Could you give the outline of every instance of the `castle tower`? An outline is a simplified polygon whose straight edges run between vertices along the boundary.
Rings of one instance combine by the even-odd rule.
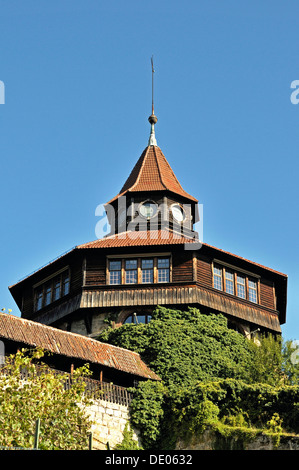
[[[59,328],[94,337],[98,335],[107,325],[107,320],[118,326],[124,323],[148,322],[155,307],[161,305],[182,310],[192,306],[197,307],[204,313],[223,313],[228,319],[229,325],[247,336],[257,330],[279,334],[286,317],[287,275],[209,245],[199,240],[193,225],[198,221],[198,200],[183,189],[162,151],[157,144],[155,129],[157,121],[152,102],[152,113],[149,118],[150,132],[148,143],[118,194],[109,201],[105,207],[111,230],[109,234],[99,239],[77,246],[69,252],[11,287],[10,291],[20,309],[22,317]]]

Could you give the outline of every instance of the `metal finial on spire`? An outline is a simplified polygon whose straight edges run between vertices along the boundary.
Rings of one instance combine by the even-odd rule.
[[[151,58],[152,74],[152,115],[154,115],[154,71],[155,73],[153,62],[153,55]]]
[[[152,145],[157,146],[157,142],[155,136],[155,131],[154,126],[157,122],[158,119],[157,118],[154,113],[154,71],[155,73],[153,62],[153,56],[151,57],[152,75],[152,113],[150,117],[148,119],[151,125],[151,132],[148,144],[150,146]]]

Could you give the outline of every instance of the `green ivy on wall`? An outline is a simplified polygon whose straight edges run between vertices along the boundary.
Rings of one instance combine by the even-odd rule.
[[[102,333],[99,340],[139,352],[143,360],[162,378],[162,382],[142,381],[134,391],[134,397],[131,407],[131,417],[132,425],[140,430],[144,449],[173,449],[179,439],[191,440],[194,435],[203,433],[208,427],[218,433],[218,443],[225,441],[235,435],[234,443],[241,448],[245,442],[264,432],[272,436],[276,446],[283,432],[299,433],[299,404],[298,369],[287,367],[289,358],[282,346],[281,340],[271,336],[259,338],[259,346],[228,327],[226,318],[220,314],[203,315],[197,308],[189,308],[186,312],[157,306],[149,324],[125,325],[117,329],[109,329]]]

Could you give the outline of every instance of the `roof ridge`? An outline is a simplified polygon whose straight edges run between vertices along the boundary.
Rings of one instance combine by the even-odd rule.
[[[212,249],[214,250],[221,251],[221,252],[234,257],[242,260],[248,263],[252,264],[268,271],[270,271],[279,275],[281,275],[288,278],[288,275],[284,273],[280,272],[269,267],[248,259],[236,254],[222,249],[206,243],[202,243],[202,245]]]
[[[150,146],[147,146],[143,152],[142,156],[144,154],[141,166],[139,170],[138,175],[136,179],[134,184],[128,189],[128,191],[132,191],[133,188],[138,184],[144,167],[147,156],[149,152]],[[133,167],[133,169],[132,172],[134,169]]]
[[[82,335],[81,334],[57,328],[35,321],[35,320],[23,318],[12,314],[8,314],[4,312],[0,311],[0,315],[4,317],[10,317],[17,320],[21,322],[33,324],[33,326],[36,326],[45,330],[50,330],[56,333],[62,334],[66,336],[75,336],[86,341],[91,341],[98,345],[104,344],[113,348],[117,348],[122,350],[129,351],[135,355],[140,356],[140,354],[132,350],[125,348],[100,341],[97,340],[88,336]]]
[[[164,182],[163,175],[162,177],[162,172],[160,167],[160,163],[157,155],[156,148],[159,148],[159,149],[163,156],[162,150],[158,146],[153,146],[153,150],[155,158],[157,165],[158,170],[160,177],[161,182],[164,187],[166,190],[168,189],[165,183]]]
[[[164,160],[168,166],[172,176],[174,178],[176,182],[183,191],[184,191],[177,178],[172,168],[162,151],[160,147],[159,150],[160,150],[162,157],[163,155]],[[162,173],[160,169],[160,166],[161,162],[157,160],[160,173],[161,179],[165,187],[165,189],[169,190],[168,186],[164,183],[164,181]],[[157,159],[157,156],[156,157]]]
[[[189,200],[197,202],[197,199],[192,196],[184,190],[172,168],[160,147],[155,145],[148,145],[143,151],[132,170],[126,181],[117,195],[111,199],[107,204],[110,204],[118,198],[123,195],[130,192],[167,191],[179,195]]]
[[[151,370],[147,364],[142,359],[139,353],[126,348],[99,341],[93,338],[53,327],[36,321],[1,312],[0,315],[0,338],[5,338],[34,347],[38,347],[62,356],[75,357],[97,364],[102,364],[122,371],[128,373],[158,380],[160,379],[155,372]]]

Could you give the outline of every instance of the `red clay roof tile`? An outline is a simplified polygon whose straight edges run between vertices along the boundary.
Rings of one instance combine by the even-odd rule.
[[[148,367],[141,359],[139,354],[129,350],[97,341],[88,337],[47,326],[40,323],[10,315],[11,314],[0,313],[0,338],[14,341],[18,343],[22,343],[31,347],[39,347],[47,351],[64,356],[81,359],[88,362],[99,364],[138,376],[149,379],[160,380],[160,378],[152,371]]]
[[[111,203],[119,197],[129,192],[158,191],[167,190],[193,201],[197,202],[197,199],[184,191],[164,155],[158,146],[148,146],[143,152],[140,157],[118,195],[112,199],[107,203]]]
[[[124,232],[105,237],[105,238],[95,240],[91,242],[76,246],[80,249],[85,248],[107,248],[137,246],[171,245],[178,244],[183,244],[198,243],[198,240],[194,238],[190,238],[165,230],[152,230],[150,231],[138,231]]]

